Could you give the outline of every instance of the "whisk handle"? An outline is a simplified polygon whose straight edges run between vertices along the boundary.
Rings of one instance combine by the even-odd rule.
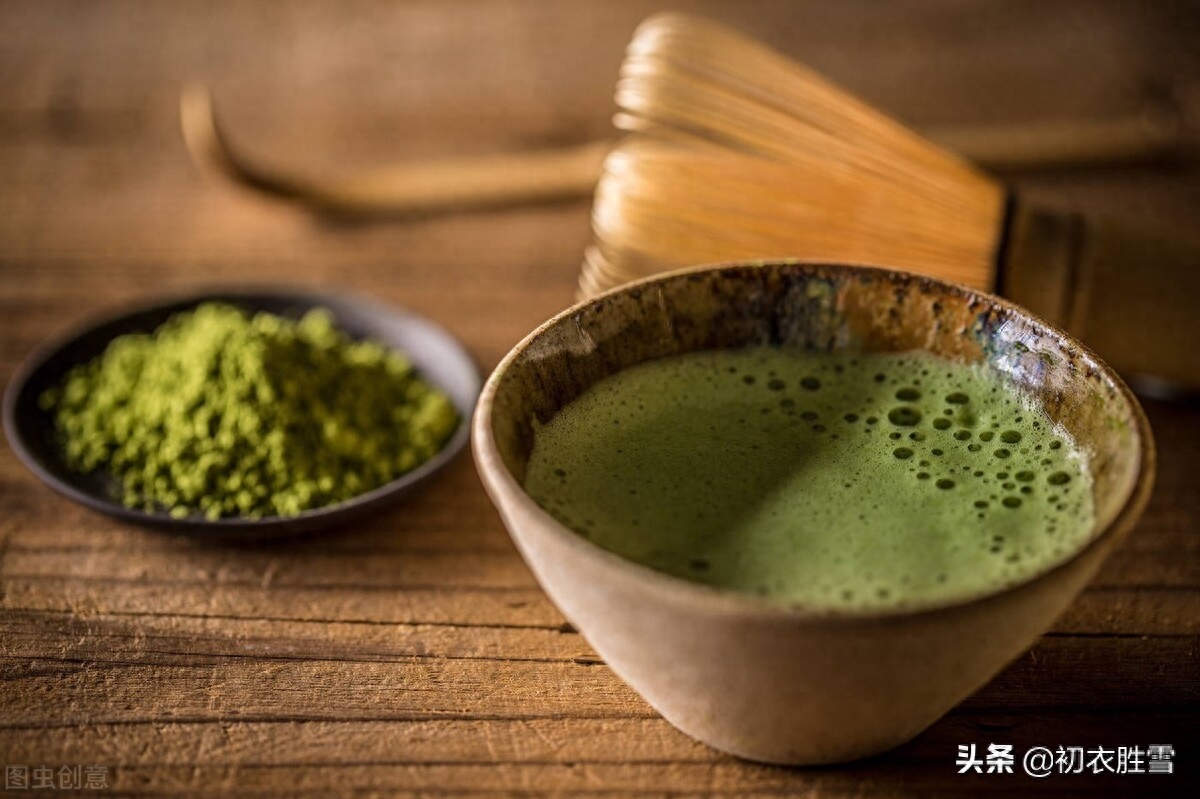
[[[999,272],[1000,292],[1076,336],[1126,376],[1192,392],[1200,392],[1200,245],[1165,236],[1133,230],[1119,224],[1018,206],[1010,216],[1007,244]]]

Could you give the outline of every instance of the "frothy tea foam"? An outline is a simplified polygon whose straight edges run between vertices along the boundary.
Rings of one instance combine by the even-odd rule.
[[[677,576],[818,608],[867,609],[929,603],[963,597],[1024,579],[1068,557],[1089,539],[1094,520],[1089,476],[1084,458],[1070,437],[1029,400],[981,368],[952,363],[927,354],[831,354],[763,347],[691,353],[641,364],[599,382],[537,430],[524,488],[546,511],[593,542],[620,555]]]

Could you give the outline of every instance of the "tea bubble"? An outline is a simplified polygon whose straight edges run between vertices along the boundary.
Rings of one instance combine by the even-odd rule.
[[[892,409],[888,413],[888,418],[891,423],[897,426],[902,426],[909,427],[917,425],[921,420],[921,415],[919,411],[914,408],[907,406],[901,406]]]

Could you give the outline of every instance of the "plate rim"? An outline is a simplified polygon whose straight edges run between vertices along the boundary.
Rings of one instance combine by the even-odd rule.
[[[464,450],[470,437],[470,419],[482,388],[482,369],[463,342],[438,323],[414,310],[351,292],[250,284],[228,286],[214,285],[139,301],[126,302],[88,316],[34,347],[15,369],[4,391],[2,409],[4,434],[19,461],[47,487],[82,505],[118,519],[173,532],[199,534],[214,538],[274,537],[311,532],[366,514],[396,500],[444,468]],[[70,483],[43,465],[27,437],[29,433],[17,418],[18,404],[28,390],[32,378],[65,349],[76,346],[99,329],[144,314],[158,312],[178,313],[207,301],[241,301],[251,303],[268,299],[329,308],[338,318],[334,305],[361,310],[373,318],[393,319],[433,334],[454,353],[458,365],[470,379],[468,408],[463,406],[444,385],[434,384],[450,397],[460,415],[459,426],[437,453],[417,467],[376,488],[337,503],[307,510],[293,516],[268,516],[257,519],[227,517],[211,520],[193,516],[178,518],[129,507]]]

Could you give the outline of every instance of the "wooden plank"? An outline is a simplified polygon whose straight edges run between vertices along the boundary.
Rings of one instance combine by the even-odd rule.
[[[392,718],[485,717],[641,717],[653,712],[606,667],[559,662],[410,658],[373,662],[345,660],[292,660],[247,656],[234,659],[145,653],[117,653],[85,659],[0,658],[0,677],[11,694],[4,703],[3,725],[18,726],[77,723],[83,713],[94,724],[155,719],[271,719],[384,720]]]
[[[500,625],[451,625],[360,622],[294,621],[274,619],[216,619],[205,617],[100,615],[81,618],[73,615],[10,610],[0,622],[3,655],[28,659],[59,657],[81,662],[99,662],[117,652],[124,652],[140,662],[173,662],[192,656],[210,661],[220,658],[245,658],[315,660],[391,661],[402,658],[437,658],[556,662],[589,665],[600,661],[584,639],[568,626]]]
[[[488,769],[605,766],[608,778],[587,789],[633,795],[656,784],[655,792],[710,789],[695,784],[706,768],[724,774],[715,795],[753,796],[756,791],[799,793],[820,796],[892,794],[910,796],[913,784],[941,796],[1012,792],[1018,784],[1022,795],[1108,787],[1123,791],[1185,794],[1196,782],[1183,774],[1149,784],[1149,775],[1101,776],[1086,774],[1056,777],[1041,784],[1019,777],[957,776],[954,761],[958,744],[1010,743],[1018,753],[1032,746],[1143,746],[1148,740],[1185,740],[1187,717],[1178,711],[1158,714],[1062,712],[1010,713],[958,709],[896,752],[844,769],[781,769],[744,763],[688,739],[660,719],[494,719],[466,722],[454,719],[355,723],[322,721],[249,722],[230,720],[217,723],[172,721],[7,731],[13,761],[99,762],[112,764],[119,778],[153,792],[200,790],[225,776],[221,792],[245,788],[243,769],[325,773],[322,788],[333,793],[371,777],[360,770],[390,771],[389,791],[423,787],[474,793],[505,790],[505,783],[482,787],[472,781],[472,772],[485,763]],[[628,775],[650,779],[647,767],[670,770],[677,781],[613,788]],[[194,784],[160,788],[161,780],[179,766],[192,766],[203,777]],[[334,762],[330,752],[353,751],[351,760]],[[539,783],[531,792],[572,788]],[[429,786],[434,773],[447,782],[442,786]]]
[[[249,590],[216,594],[205,586],[174,587],[169,584],[126,584],[117,592],[107,583],[80,584],[69,577],[32,583],[16,580],[0,583],[7,595],[3,607],[6,612],[43,612],[69,614],[84,620],[106,615],[127,616],[147,625],[154,619],[219,619],[228,624],[244,621],[386,624],[426,624],[558,628],[564,620],[540,589],[532,588],[498,592],[474,589],[451,591],[429,589],[376,592],[339,589],[332,593],[316,590]],[[1197,631],[1198,591],[1132,589],[1084,591],[1052,629],[1056,632],[1091,635],[1194,635]]]
[[[512,552],[475,553],[414,550],[396,554],[322,553],[315,557],[291,558],[268,552],[206,550],[191,553],[182,559],[168,553],[142,552],[130,557],[122,552],[103,551],[87,553],[51,551],[32,552],[11,546],[4,562],[5,574],[13,578],[35,580],[45,577],[69,576],[80,581],[99,580],[113,584],[142,581],[164,581],[175,585],[204,584],[216,590],[223,586],[277,586],[281,588],[366,589],[443,587],[447,589],[470,587],[489,589],[530,588],[536,583],[522,563]]]
[[[82,584],[71,578],[30,582],[15,580],[4,582],[5,609],[40,610],[65,612],[85,617],[99,613],[172,616],[223,619],[263,619],[283,621],[329,621],[500,626],[559,626],[564,620],[540,589],[530,588],[507,591],[427,589],[366,591],[338,588],[334,590],[253,590],[246,592],[220,592],[207,585],[178,586],[164,582],[152,584],[125,584],[117,591],[111,583]]]
[[[94,657],[103,659],[115,652],[127,652],[136,662],[185,656],[333,660],[391,660],[403,657],[552,661],[590,665],[602,662],[583,637],[567,624],[435,624],[406,622],[304,620],[137,614],[98,614],[81,617],[73,614],[13,609],[0,622],[4,642],[0,652],[8,656],[31,659],[59,656],[83,663]],[[1152,633],[1089,629],[1080,621],[1057,624],[1047,638],[1138,639],[1141,646],[1154,648],[1153,638],[1196,640],[1196,632],[1159,631]],[[1194,616],[1181,626],[1195,627]],[[1111,646],[1111,640],[1098,645]]]
[[[356,722],[344,721],[164,721],[0,730],[11,745],[8,753],[15,762],[57,757],[64,762],[104,762],[132,766],[187,764],[198,758],[206,765],[273,764],[329,764],[331,751],[345,748],[358,763],[522,763],[527,762],[648,763],[727,763],[739,761],[691,739],[657,716],[631,719],[441,719]],[[947,767],[953,763],[955,740],[964,743],[1010,742],[1031,745],[1132,746],[1147,740],[1170,740],[1186,719],[1180,711],[1151,716],[1141,711],[1086,712],[1076,711],[1011,712],[959,708],[950,713],[899,751],[865,763],[869,772],[881,765],[892,771],[906,763]]]
[[[1172,775],[1067,775],[1040,782],[1023,775],[959,775],[954,772],[954,751],[947,746],[936,761],[909,763],[897,767],[887,763],[858,766],[853,777],[847,769],[788,769],[727,760],[706,763],[650,762],[604,763],[574,762],[469,763],[335,763],[263,765],[255,764],[222,766],[158,765],[114,768],[110,784],[124,796],[193,795],[251,796],[285,787],[288,795],[330,794],[340,796],[355,792],[412,791],[424,795],[560,795],[565,792],[613,796],[677,795],[842,797],[847,796],[910,796],[913,777],[919,778],[922,788],[937,796],[1021,795],[1062,795],[1064,790],[1106,791],[1120,795],[1151,790],[1154,795],[1188,796],[1195,782]]]
[[[203,584],[213,588],[272,585],[281,588],[388,588],[469,587],[499,589],[527,588],[535,586],[533,578],[513,551],[500,549],[488,552],[414,549],[396,553],[322,552],[313,556],[257,550],[194,550],[181,559],[176,553],[105,551],[28,550],[13,542],[4,560],[4,575],[11,579],[35,580],[68,576],[80,581],[97,580],[113,583],[166,581],[179,586]],[[1111,560],[1094,583],[1095,588],[1128,587],[1200,588],[1200,562],[1163,553],[1128,552]]]
[[[653,712],[604,665],[588,661],[525,660],[381,655],[361,661],[342,657],[299,659],[294,651],[281,658],[257,652],[230,657],[147,648],[144,643],[116,651],[82,643],[88,653],[4,656],[0,661],[0,678],[7,686],[0,727],[33,727],[75,723],[85,708],[89,723],[136,722],[157,718],[199,720],[376,720],[450,717],[485,718],[641,717]],[[1105,697],[1105,709],[1200,707],[1200,663],[1196,638],[1101,638],[1049,637],[965,703],[963,707],[1005,709],[1095,708],[1097,695]]]
[[[1079,595],[1052,628],[1052,632],[1093,635],[1113,634],[1134,635],[1200,635],[1200,591],[1192,589],[1182,590],[1152,590],[1136,587],[1116,589],[1088,589]]]
[[[1195,711],[1200,702],[1200,643],[1195,636],[1157,638],[1136,636],[1126,638],[1061,635],[1044,636],[1034,648],[1020,657],[995,679],[962,704],[964,708],[990,707],[998,709],[1074,707],[1088,709],[1134,707],[1191,707]]]
[[[490,719],[467,722],[455,719],[355,722],[336,721],[224,722],[168,722],[2,731],[10,744],[6,754],[14,762],[29,762],[52,754],[64,762],[110,762],[136,766],[187,763],[198,753],[204,753],[203,762],[210,765],[240,763],[317,764],[329,762],[331,750],[353,751],[358,762],[419,763],[425,761],[456,762],[618,762],[639,761],[710,762],[722,756],[681,734],[659,717],[630,719]]]

